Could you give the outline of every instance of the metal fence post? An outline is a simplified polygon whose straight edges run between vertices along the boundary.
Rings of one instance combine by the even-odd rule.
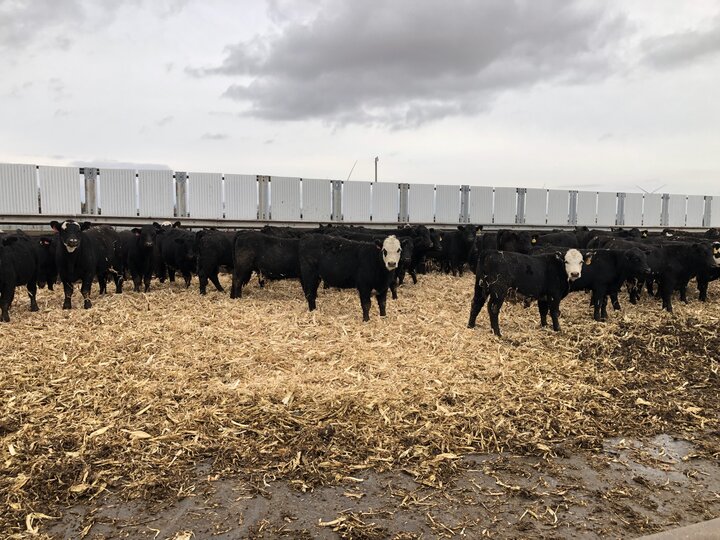
[[[187,206],[187,172],[175,172],[176,207],[176,211],[175,213],[176,217],[189,217]]]
[[[97,168],[86,168],[81,169],[84,176],[85,190],[85,203],[82,205],[81,210],[83,214],[94,215],[98,214],[97,203],[97,177],[99,172]]]
[[[617,193],[617,202],[616,225],[619,226],[625,226],[625,205],[626,193]]]
[[[712,220],[711,222],[712,216],[712,204],[713,196],[705,196],[704,200],[705,200],[704,214],[703,219],[703,226],[708,228],[711,226]]]
[[[515,220],[516,224],[524,224],[526,220],[525,215],[526,196],[527,190],[526,188],[517,188],[517,195],[516,218]]]
[[[258,185],[258,220],[270,220],[270,196],[269,191],[270,177],[258,175],[257,177]]]
[[[337,180],[333,180],[331,183],[331,221],[342,221],[342,181]]]
[[[409,221],[409,184],[405,183],[401,183],[399,186],[399,212],[398,221],[401,223],[405,223]]]
[[[466,185],[462,185],[460,189],[460,223],[470,223],[469,210],[469,200],[470,186]]]
[[[578,191],[572,189],[569,193],[569,214],[568,223],[571,225],[577,225],[577,203]]]
[[[661,215],[661,226],[667,227],[669,223],[669,194],[662,194]]]

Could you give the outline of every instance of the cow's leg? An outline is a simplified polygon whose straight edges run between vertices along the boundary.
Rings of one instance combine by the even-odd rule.
[[[411,269],[409,273],[412,279],[413,283],[413,284],[417,284],[417,271],[414,267],[413,269]]]
[[[659,284],[658,292],[662,298],[662,307],[670,313],[674,312],[673,311],[672,302],[672,294],[674,290],[674,284],[671,280],[663,279]]]
[[[394,301],[398,298],[397,292],[398,282],[394,276],[390,282],[389,287],[391,292],[391,296]]]
[[[99,294],[102,295],[106,294],[107,290],[107,277],[105,273],[100,273],[102,274],[98,274],[97,278],[99,286]],[[84,285],[84,280],[83,282],[83,287]],[[82,292],[82,287],[81,290]]]
[[[699,300],[703,302],[707,302],[707,297],[708,283],[707,279],[698,277],[697,280],[697,286],[699,293]]]
[[[144,277],[140,275],[140,273],[134,271],[131,273],[131,277],[133,282],[133,288],[134,292],[140,292],[141,290],[141,286],[143,278]]]
[[[314,274],[312,275],[303,275],[301,279],[302,287],[306,298],[308,302],[309,311],[312,311],[316,309],[317,290],[320,283],[320,277]]]
[[[654,285],[654,278],[650,278],[645,281],[646,290],[651,297],[655,296]]]
[[[612,306],[614,310],[619,310],[621,309],[621,305],[618,298],[618,291],[614,291],[610,293],[610,299],[612,303]]]
[[[479,283],[479,279],[476,282],[474,295],[472,300],[471,307],[470,315],[468,323],[468,328],[474,328],[476,325],[476,320],[481,310],[484,305],[487,298],[487,293]]]
[[[170,283],[174,283],[175,281],[175,275],[176,271],[175,268],[168,265],[167,267],[167,271],[168,279]]]
[[[70,283],[63,281],[62,283],[64,291],[64,296],[63,309],[71,309],[71,299],[74,291],[74,287],[72,283]]]
[[[84,300],[83,305],[84,309],[88,309],[92,307],[92,304],[90,300],[90,295],[92,283],[92,275],[86,276],[82,283],[81,288],[81,293]]]
[[[198,272],[199,288],[199,292],[201,295],[205,295],[206,293],[208,278],[207,274],[205,270],[201,270]]]
[[[560,329],[559,321],[560,311],[559,307],[560,303],[560,299],[551,298],[553,299],[549,299],[550,313],[552,321],[552,326],[554,331],[559,331]]]
[[[688,303],[687,296],[687,281],[679,286],[680,299],[683,303],[687,304]]]
[[[15,292],[15,288],[11,286],[6,286],[0,295],[0,320],[3,322],[10,322],[9,311],[10,306],[14,297]]]
[[[594,310],[593,315],[594,320],[598,322],[602,320],[602,306],[605,300],[605,288],[598,287],[593,290],[592,299],[593,297],[593,306]]]
[[[538,299],[538,306],[541,322],[541,327],[547,327],[547,317],[549,310],[549,306],[547,300]]]
[[[123,291],[124,277],[123,273],[119,272],[120,273],[115,274],[114,278],[115,284],[115,290],[116,294],[122,294]]]
[[[212,282],[218,292],[224,292],[224,288],[222,286],[219,281],[218,271],[217,270],[209,276],[210,281]]]
[[[601,311],[600,316],[602,321],[606,321],[607,319],[607,309],[608,299],[609,295],[604,295],[601,304]]]
[[[501,335],[499,324],[499,315],[504,299],[503,297],[497,296],[495,294],[491,294],[488,304],[488,310],[491,323],[492,330],[499,338]]]
[[[387,293],[387,289],[381,292],[377,292],[376,296],[376,300],[378,304],[380,316],[385,317],[386,315],[386,307]]]
[[[370,319],[369,314],[371,306],[371,291],[368,289],[358,289],[363,316],[363,322],[368,322]]]
[[[36,299],[37,289],[37,285],[35,281],[27,283],[27,288],[28,294],[30,301],[30,311],[35,312],[40,311]]]

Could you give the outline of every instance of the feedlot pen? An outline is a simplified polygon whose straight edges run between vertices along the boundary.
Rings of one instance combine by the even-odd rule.
[[[493,337],[484,309],[474,330],[466,329],[474,278],[430,274],[400,287],[398,301],[388,300],[388,317],[380,318],[374,303],[370,323],[362,324],[356,291],[320,290],[317,311],[309,313],[298,282],[270,282],[261,290],[254,279],[238,301],[214,291],[200,298],[196,286],[154,282],[148,295],[130,292],[98,298],[94,288],[92,310],[61,311],[62,291],[39,291],[40,313],[31,313],[19,293],[11,323],[1,326],[0,410],[0,537],[106,538],[343,538],[520,537],[635,536],[720,516],[719,356],[720,286],[712,282],[707,305],[697,301],[693,282],[690,305],[678,303],[674,316],[661,311],[657,301],[646,296],[634,307],[622,295],[623,311],[611,312],[607,324],[592,321],[588,295],[576,292],[562,302],[561,333],[540,328],[536,306],[506,303],[500,315],[505,338]]]

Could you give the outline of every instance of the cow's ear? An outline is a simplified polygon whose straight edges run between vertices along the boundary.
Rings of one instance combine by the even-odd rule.
[[[464,231],[465,227],[465,225],[458,225],[457,228],[458,230],[463,231]]]
[[[44,246],[49,246],[51,243],[51,239],[50,239],[46,237],[42,237],[40,238],[39,239],[39,243]]]
[[[130,231],[136,236],[140,236],[141,232],[141,229],[139,228],[134,228]]]
[[[482,231],[483,229],[483,225],[478,225],[477,227],[478,231]]]
[[[377,249],[382,249],[383,243],[381,240],[377,239],[375,239],[374,243]]]
[[[152,224],[155,229],[159,231],[162,231],[162,226],[157,222],[153,222]]]
[[[92,223],[88,221],[84,221],[86,222],[82,222],[80,227],[82,232],[83,231],[89,229],[92,225]]]
[[[7,237],[3,238],[2,243],[3,246],[8,246],[18,241],[18,237],[10,236],[11,237]]]
[[[592,252],[587,252],[585,255],[584,261],[586,265],[588,265],[592,264],[592,260],[595,254],[595,252],[590,251]]]
[[[173,229],[174,228],[178,228],[181,227],[181,222],[179,221],[177,221],[172,224]]]
[[[60,230],[60,223],[57,221],[54,220],[50,222],[51,229],[57,232],[61,231]]]
[[[564,257],[565,257],[564,253],[560,251],[556,251],[555,254],[556,259],[560,261],[564,261]]]
[[[649,231],[648,230],[645,230],[641,231],[641,236],[644,238],[648,237],[649,233]]]

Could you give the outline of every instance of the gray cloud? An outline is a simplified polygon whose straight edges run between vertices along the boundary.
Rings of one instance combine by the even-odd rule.
[[[54,117],[58,118],[63,117],[65,117],[69,115],[69,111],[65,109],[57,109],[54,114]]]
[[[201,139],[204,140],[215,140],[213,141],[229,139],[228,138],[230,137],[226,134],[222,133],[206,133],[202,135]]]
[[[643,42],[642,49],[645,54],[643,62],[659,69],[672,69],[711,56],[720,54],[720,14],[713,19],[712,23],[708,28],[691,30],[647,39]]]
[[[320,119],[335,125],[358,123],[410,127],[448,116],[474,114],[484,110],[501,91],[552,81],[575,82],[591,80],[607,75],[614,68],[610,48],[629,31],[625,18],[606,12],[605,4],[556,0],[513,2],[505,0],[442,2],[438,0],[409,0],[361,2],[346,0],[328,2],[310,22],[290,20],[280,26],[280,31],[229,46],[225,60],[217,67],[188,71],[195,75],[230,75],[241,79],[226,90],[225,96],[248,105],[245,114],[269,120],[297,120]],[[272,1],[271,8],[276,9],[279,0]]]
[[[170,115],[172,116],[167,116],[160,119],[156,122],[157,127],[162,127],[170,123],[174,120],[174,116]]]

